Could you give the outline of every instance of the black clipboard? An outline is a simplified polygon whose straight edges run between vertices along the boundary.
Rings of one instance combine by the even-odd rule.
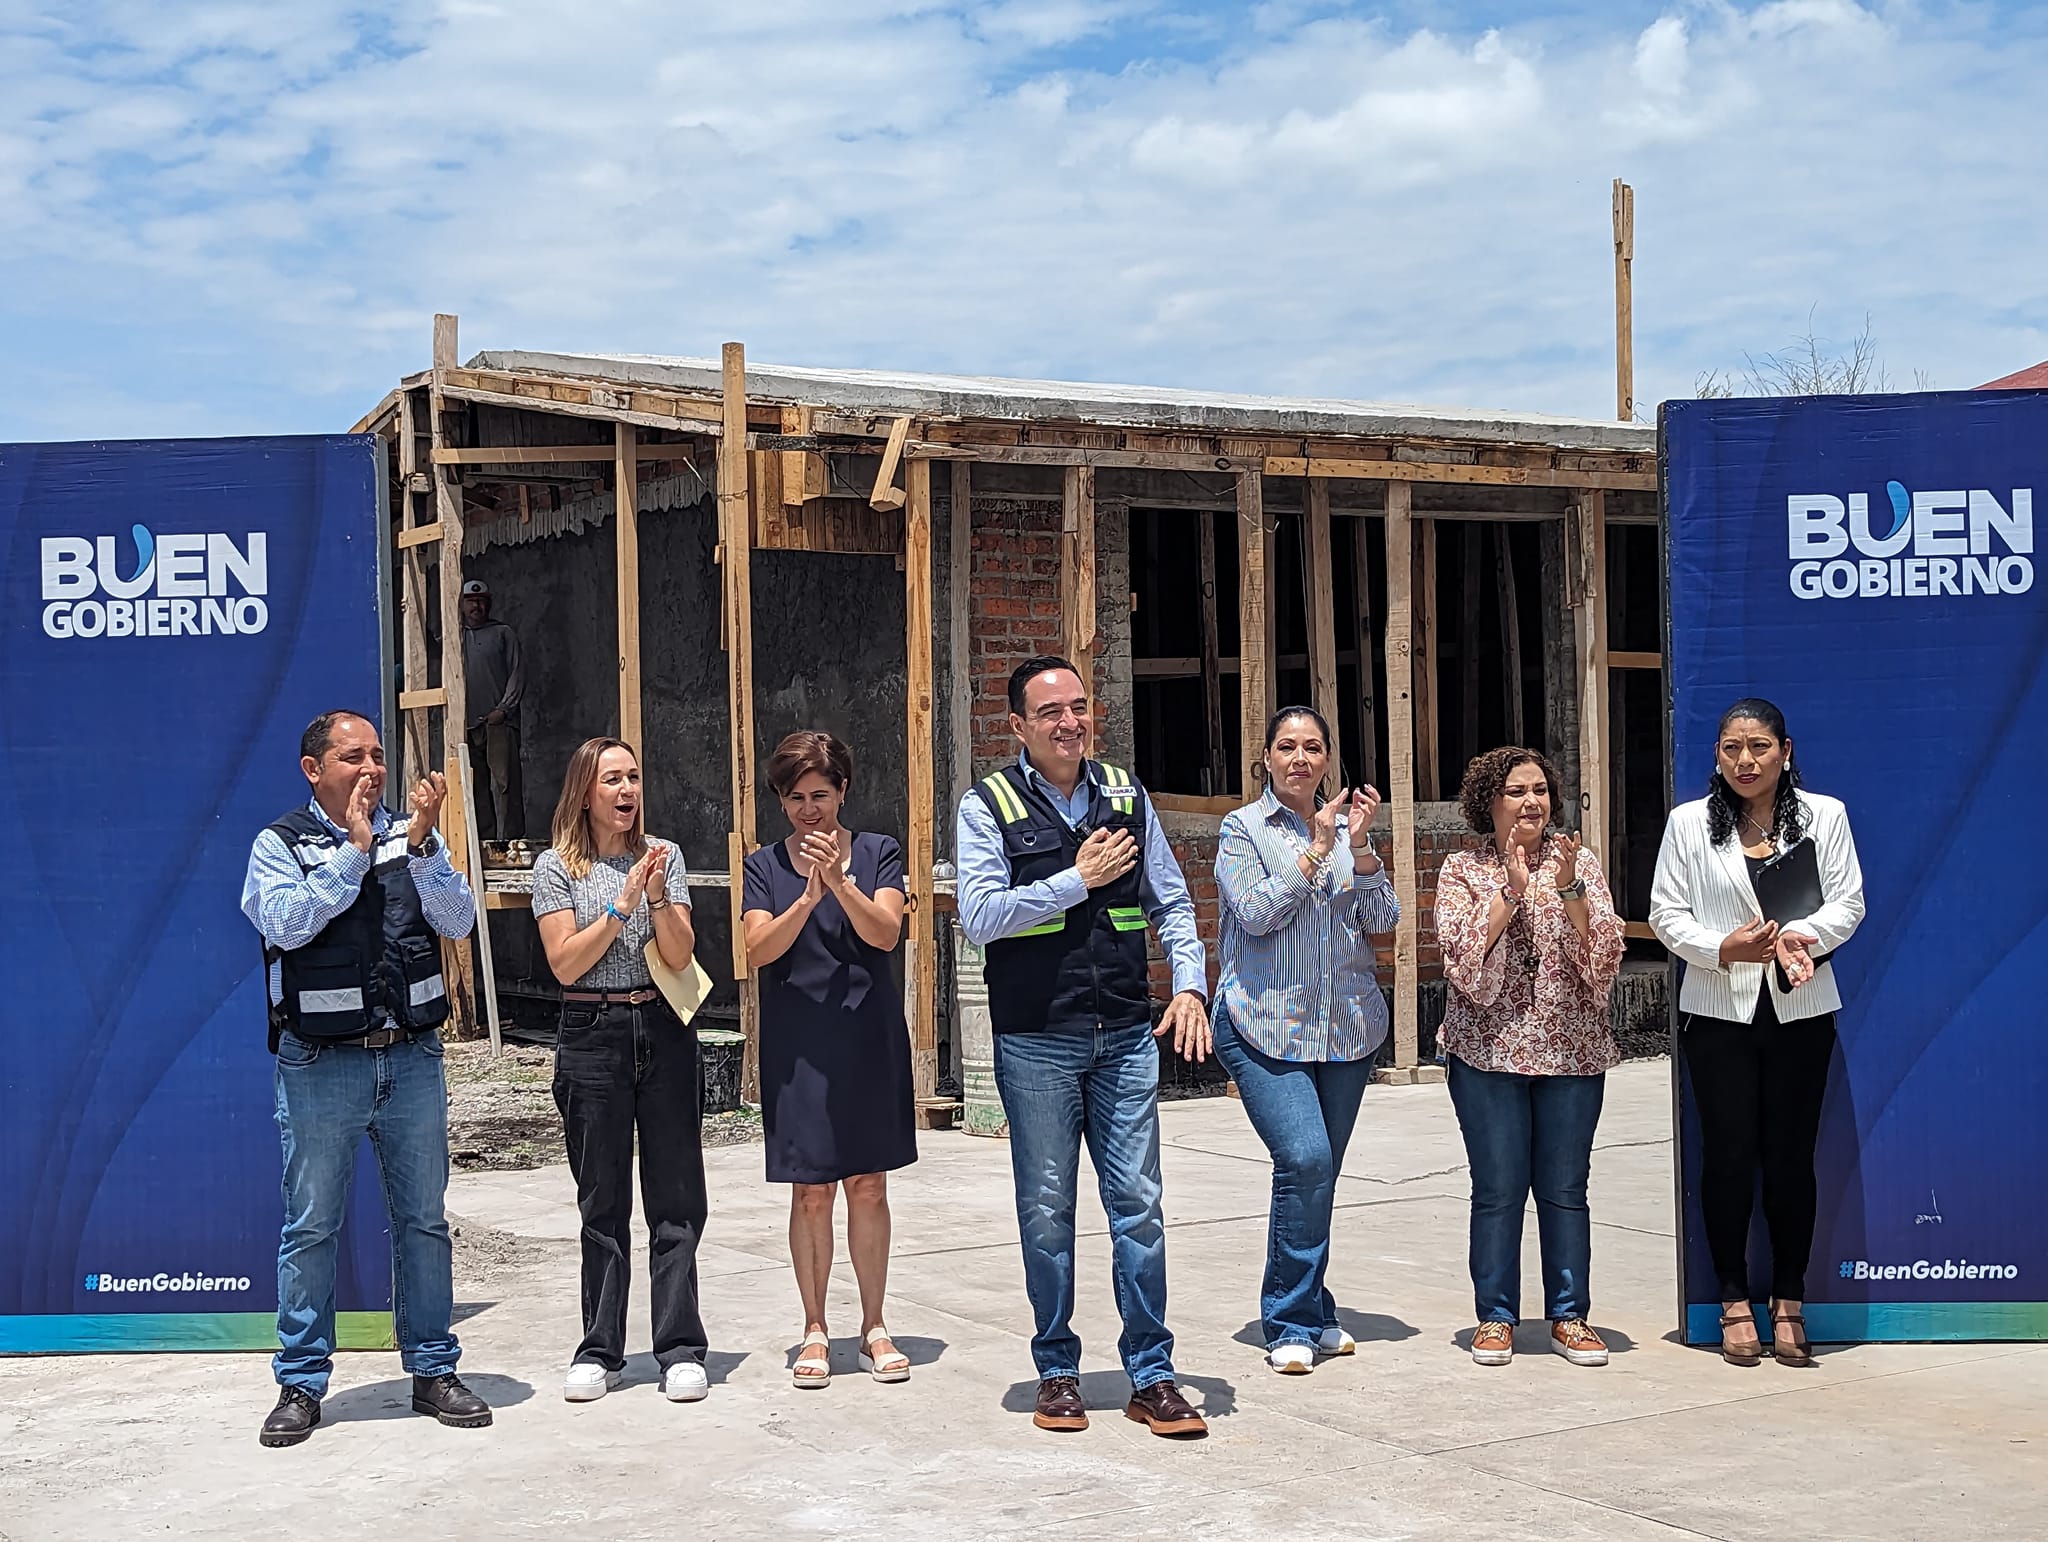
[[[1825,903],[1815,844],[1811,838],[1803,838],[1788,849],[1762,862],[1752,874],[1753,887],[1764,919],[1780,924],[1806,919]],[[1774,962],[1780,990],[1787,993],[1794,989],[1782,965]],[[1826,951],[1809,954],[1816,969],[1832,955]]]

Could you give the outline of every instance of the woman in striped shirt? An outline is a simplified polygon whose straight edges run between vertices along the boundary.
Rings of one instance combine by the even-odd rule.
[[[1215,1048],[1274,1162],[1268,1258],[1260,1314],[1270,1365],[1284,1374],[1312,1371],[1316,1354],[1351,1355],[1356,1344],[1337,1322],[1334,1299],[1325,1284],[1335,1183],[1373,1065],[1372,1055],[1387,1035],[1388,1011],[1377,980],[1373,935],[1393,930],[1399,911],[1389,878],[1370,844],[1369,831],[1381,798],[1370,786],[1320,799],[1330,760],[1328,724],[1314,709],[1293,706],[1276,714],[1266,727],[1265,794],[1222,820],[1215,873],[1220,896],[1222,973],[1213,1028]]]

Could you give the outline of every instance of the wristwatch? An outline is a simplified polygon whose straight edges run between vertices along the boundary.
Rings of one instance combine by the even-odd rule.
[[[1567,900],[1582,899],[1586,893],[1584,878],[1576,878],[1571,884],[1557,886],[1556,891],[1560,898]]]
[[[1504,884],[1499,891],[1502,898],[1511,908],[1518,907],[1523,903],[1523,896],[1518,894],[1510,887]]]
[[[409,843],[407,849],[410,857],[418,859],[430,858],[440,850],[440,840],[436,831],[430,830],[425,839],[419,846],[414,846]]]

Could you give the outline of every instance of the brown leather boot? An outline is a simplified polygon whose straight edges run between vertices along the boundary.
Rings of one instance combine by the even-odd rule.
[[[1089,1422],[1077,1379],[1066,1375],[1043,1379],[1039,1385],[1033,1421],[1036,1426],[1042,1429],[1067,1432],[1085,1430]]]
[[[1134,1393],[1125,1414],[1132,1421],[1146,1423],[1154,1435],[1191,1439],[1204,1437],[1208,1432],[1204,1419],[1182,1395],[1173,1381],[1168,1380],[1154,1384]]]

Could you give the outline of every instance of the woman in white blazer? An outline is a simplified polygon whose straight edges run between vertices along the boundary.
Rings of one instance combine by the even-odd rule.
[[[1649,921],[1659,939],[1687,965],[1680,997],[1682,1047],[1701,1127],[1703,1219],[1722,1298],[1723,1358],[1752,1366],[1764,1355],[1750,1303],[1747,1245],[1758,1168],[1771,1250],[1772,1353],[1786,1365],[1811,1365],[1801,1307],[1817,1207],[1813,1156],[1841,1001],[1827,955],[1850,940],[1865,913],[1861,872],[1843,803],[1801,790],[1783,714],[1767,700],[1735,702],[1721,720],[1708,796],[1672,811],[1657,862]],[[1806,839],[1814,843],[1823,901],[1809,916],[1777,924],[1764,920],[1752,880],[1758,867]]]

